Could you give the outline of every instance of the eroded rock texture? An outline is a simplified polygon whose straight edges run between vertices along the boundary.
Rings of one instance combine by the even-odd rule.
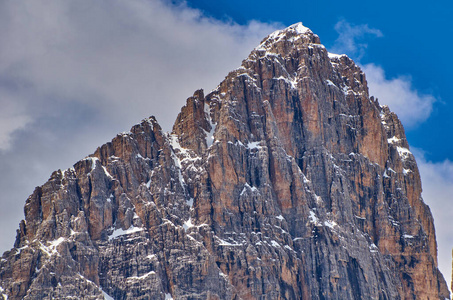
[[[164,133],[153,117],[147,119],[96,150],[94,154],[78,162],[69,170],[54,172],[48,182],[34,191],[25,204],[25,220],[21,222],[14,248],[4,254],[0,264],[0,290],[11,299],[101,299],[107,295],[116,299],[441,299],[449,297],[447,286],[437,267],[437,250],[432,215],[422,199],[420,178],[415,160],[408,147],[403,128],[396,115],[369,96],[364,72],[346,56],[329,54],[316,35],[299,23],[266,38],[214,91],[206,95],[200,90],[190,97],[178,117],[171,133]]]

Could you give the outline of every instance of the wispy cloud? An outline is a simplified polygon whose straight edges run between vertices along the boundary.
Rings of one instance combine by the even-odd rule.
[[[393,78],[387,78],[385,71],[382,66],[371,64],[360,65],[365,72],[370,93],[379,99],[381,104],[388,105],[398,116],[407,129],[415,127],[428,119],[433,109],[433,105],[437,100],[433,95],[420,93],[413,85],[411,76],[407,76],[399,75]],[[354,25],[344,20],[342,20],[336,23],[335,28],[339,36],[330,50],[335,53],[344,53],[351,57],[359,64],[365,54],[370,39],[383,36],[382,32],[378,29],[372,28],[367,24]]]
[[[12,134],[18,130],[23,129],[30,123],[31,119],[25,112],[23,108],[18,97],[11,97],[7,91],[2,91],[0,94],[0,103],[1,107],[0,114],[0,151],[6,150],[10,148],[12,143]]]
[[[364,24],[356,25],[350,23],[345,20],[340,20],[334,27],[338,34],[339,35],[334,44],[331,50],[335,53],[343,54],[343,53],[348,55],[352,58],[358,61],[363,57],[368,46],[368,42],[370,38],[379,37],[383,36],[382,32],[378,29],[370,28],[368,24]]]
[[[406,128],[412,128],[427,120],[431,114],[436,99],[433,95],[427,94],[422,94],[413,87],[411,76],[399,76],[395,78],[387,79],[383,68],[374,64],[367,64],[361,67],[366,75],[370,92],[370,94],[379,98],[381,103],[389,106],[391,110],[396,113]]]
[[[213,89],[229,71],[239,66],[241,62],[263,37],[280,25],[252,21],[245,26],[230,22],[224,22],[204,16],[199,10],[189,8],[183,3],[169,5],[170,1],[146,0],[123,1],[119,0],[78,1],[36,0],[32,1],[0,1],[0,156],[0,201],[3,208],[0,212],[0,252],[11,247],[26,197],[33,191],[34,186],[42,184],[53,170],[70,166],[79,159],[95,150],[100,144],[109,140],[118,132],[128,130],[133,124],[150,115],[155,115],[165,130],[169,130],[186,98],[199,88]]]
[[[445,160],[440,162],[433,162],[426,160],[422,149],[411,149],[416,157],[422,181],[423,195],[425,202],[429,205],[434,217],[438,247],[438,264],[447,282],[447,285],[450,286],[452,270],[451,267],[451,250],[453,247],[453,226],[451,226],[451,220],[453,208],[453,162],[449,160]]]
[[[453,209],[453,202],[451,198],[453,194],[453,162],[446,160],[439,162],[431,162],[426,160],[422,149],[411,149],[416,156],[423,186],[423,198],[430,207],[434,216],[438,245],[438,253],[439,267],[446,279],[448,284],[451,282],[451,250],[453,243],[453,227],[449,226]],[[396,113],[407,130],[417,127],[428,119],[432,112],[434,104],[437,100],[435,96],[419,92],[412,82],[411,76],[399,75],[389,79],[383,67],[375,64],[360,65],[366,75],[370,94],[378,98],[381,105],[388,105],[390,109]],[[354,25],[342,20],[334,26],[339,35],[331,51],[337,53],[344,53],[351,57],[359,64],[364,55],[368,45],[367,41],[369,38],[382,37],[383,35],[379,29],[370,28],[368,24]]]
[[[0,5],[0,25],[3,29],[0,34],[2,42],[0,54],[0,93],[4,94],[7,87],[10,100],[0,97],[2,103],[21,97],[22,111],[32,122],[43,115],[55,112],[70,102],[80,105],[86,105],[117,120],[121,117],[120,126],[130,125],[130,120],[156,113],[166,129],[171,127],[171,123],[184,100],[196,88],[213,88],[218,84],[228,70],[238,66],[241,60],[265,34],[273,30],[272,25],[253,22],[246,26],[221,22],[204,16],[197,10],[189,8],[183,4],[171,7],[159,1],[136,0],[132,1],[36,1],[21,3],[13,1],[3,1]],[[2,132],[5,137],[12,132],[12,128]],[[3,111],[9,115],[15,115],[10,111]],[[163,102],[167,105],[155,105]]]

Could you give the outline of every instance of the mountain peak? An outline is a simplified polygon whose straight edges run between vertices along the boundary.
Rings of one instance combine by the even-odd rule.
[[[271,49],[273,44],[277,44],[283,42],[297,45],[301,43],[312,43],[319,44],[320,42],[319,37],[312,32],[309,28],[303,26],[302,22],[298,22],[284,29],[279,30],[275,31],[262,40],[259,46],[254,49],[260,51],[267,51]]]
[[[347,56],[329,54],[316,35],[299,22],[267,37],[243,62],[241,68],[231,72],[215,90],[205,96],[201,89],[188,99],[177,118],[171,134],[165,134],[152,116],[97,149],[94,154],[76,163],[73,169],[56,173],[28,198],[14,248],[0,258],[0,297],[11,299],[65,299],[70,298],[103,299],[103,294],[116,299],[392,299],[443,299],[449,297],[447,286],[437,267],[435,231],[431,213],[421,197],[421,183],[416,163],[407,143],[403,128],[396,115],[369,97],[364,72]]]
[[[308,28],[304,26],[302,22],[298,22],[288,27],[287,30],[292,29],[296,31],[297,33],[302,34],[303,34],[309,31],[311,32],[312,31]]]
[[[293,24],[283,29],[274,31],[274,32],[269,35],[269,37],[275,38],[276,37],[283,34],[288,34],[288,33],[300,35],[309,34],[313,34],[313,33],[309,28],[304,26],[302,22],[298,22],[298,23]]]

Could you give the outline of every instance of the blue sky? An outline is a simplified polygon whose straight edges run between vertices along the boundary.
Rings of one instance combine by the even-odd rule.
[[[300,21],[318,35],[329,51],[336,53],[345,53],[362,66],[366,73],[370,89],[370,94],[378,97],[381,104],[387,104],[402,120],[412,152],[416,155],[422,179],[424,201],[429,204],[435,219],[439,253],[439,265],[449,285],[451,280],[451,252],[453,245],[453,232],[450,222],[453,210],[453,117],[453,62],[450,51],[453,47],[453,3],[449,1],[390,1],[386,0],[377,2],[367,1],[276,1],[272,0],[262,1],[224,1],[190,0],[186,3],[191,7],[201,10],[205,14],[221,20],[246,24],[252,19],[267,23],[275,23],[287,26]]]
[[[154,114],[165,131],[170,129],[186,98],[199,88],[210,91],[256,47],[262,39],[273,31],[300,21],[321,37],[322,43],[332,52],[344,52],[362,66],[367,75],[371,92],[398,114],[405,126],[412,153],[416,155],[423,182],[423,197],[434,213],[439,247],[439,264],[448,282],[451,272],[451,249],[453,245],[453,226],[449,226],[453,204],[453,146],[451,117],[453,108],[452,60],[451,55],[453,30],[452,3],[445,1],[422,2],[417,1],[347,1],[233,1],[107,0],[87,1],[73,0],[44,0],[26,1],[0,0],[0,206],[0,253],[12,247],[26,199],[36,186],[43,184],[54,170],[68,168],[122,131],[126,131],[144,118]]]
[[[366,50],[360,60],[361,65],[371,63],[382,66],[388,79],[409,75],[414,88],[423,94],[430,94],[437,100],[428,119],[406,129],[408,138],[412,146],[423,149],[426,153],[427,159],[434,161],[453,160],[453,141],[452,137],[453,125],[451,121],[453,113],[453,77],[451,71],[453,67],[450,51],[453,47],[453,17],[453,4],[449,1],[381,1],[377,2],[363,1],[271,1],[240,1],[232,0],[226,1],[188,0],[188,5],[216,18],[246,24],[252,19],[270,23],[278,22],[288,26],[300,21],[321,37],[321,41],[328,49],[332,49],[339,35],[334,26],[342,20],[354,25],[367,24],[369,28],[378,29],[382,34],[381,38],[369,33],[356,42],[367,44]],[[355,53],[345,53],[356,59]]]

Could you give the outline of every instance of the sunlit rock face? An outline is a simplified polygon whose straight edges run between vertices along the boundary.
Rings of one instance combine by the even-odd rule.
[[[190,97],[178,116],[171,133],[164,133],[153,117],[142,121],[128,132],[122,133],[68,170],[54,172],[44,185],[36,188],[25,204],[25,220],[20,223],[14,248],[3,255],[0,264],[0,293],[11,299],[166,299],[444,299],[449,297],[447,286],[437,267],[437,250],[432,215],[421,197],[420,176],[401,124],[396,115],[369,96],[365,75],[348,56],[328,53],[317,36],[299,23],[271,34],[243,61],[241,67],[229,73],[216,89],[207,94],[200,90]]]

